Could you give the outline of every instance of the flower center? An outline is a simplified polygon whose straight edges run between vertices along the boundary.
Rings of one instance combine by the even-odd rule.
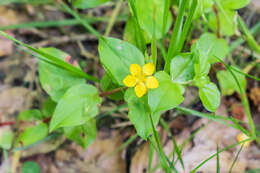
[[[136,76],[138,84],[139,83],[143,83],[145,80],[146,76],[142,73]]]

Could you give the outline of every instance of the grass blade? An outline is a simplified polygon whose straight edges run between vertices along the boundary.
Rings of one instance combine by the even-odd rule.
[[[148,173],[151,173],[152,168],[152,164],[154,153],[154,148],[152,144],[153,143],[150,143],[149,148],[149,153],[148,168]]]
[[[215,157],[217,157],[216,161],[217,159],[216,168],[217,169],[216,172],[219,173],[220,173],[220,166],[219,153],[219,146],[217,143],[217,156]]]
[[[96,78],[83,72],[83,71],[78,68],[75,67],[68,63],[67,63],[60,59],[54,56],[44,52],[38,49],[32,47],[26,44],[21,42],[22,41],[17,40],[9,35],[2,31],[0,31],[0,35],[1,35],[11,40],[17,44],[22,46],[26,48],[39,55],[43,56],[42,57],[40,57],[38,56],[36,57],[42,60],[46,61],[59,67],[65,69],[75,75],[79,77],[83,78],[97,82],[99,82],[99,79]],[[44,59],[42,58],[43,57],[44,57]]]
[[[172,139],[174,146],[174,150],[176,153],[178,157],[177,156],[177,160],[180,160],[180,162],[184,172],[185,172],[185,168],[181,153],[182,153],[181,150],[181,149],[178,145],[175,138],[172,134],[166,122],[165,122],[161,117],[160,122],[162,126],[170,135]],[[174,159],[173,160],[174,162]]]
[[[177,106],[176,109],[188,115],[192,115],[200,117],[209,119],[223,124],[239,130],[239,128],[235,125],[233,123],[229,123],[233,121],[229,119],[231,118],[229,118],[218,115],[209,114],[200,112],[194,110],[179,106]]]
[[[194,173],[202,166],[217,155],[218,154],[225,151],[237,146],[240,144],[242,144],[253,139],[252,137],[251,137],[247,139],[242,141],[228,146],[220,150],[219,151],[219,152],[212,155],[205,160],[203,161],[196,167],[192,170],[191,169],[190,173]]]
[[[238,158],[238,157],[242,150],[244,145],[241,145],[241,146],[238,152],[235,157],[234,161],[233,161],[231,166],[229,170],[229,173],[232,173],[232,170]]]
[[[163,36],[166,30],[167,21],[170,7],[171,2],[169,1],[171,0],[165,0],[164,12],[163,17],[163,23],[162,30],[162,34]]]
[[[146,43],[143,33],[143,31],[140,26],[137,16],[137,14],[135,6],[135,0],[130,0],[128,1],[132,10],[132,14],[134,19],[135,26],[135,30],[137,34],[135,37],[135,38],[137,41],[137,46],[144,54],[146,50]]]
[[[21,23],[17,24],[0,26],[0,30],[9,30],[17,29],[36,28],[44,28],[53,27],[68,26],[77,25],[82,23],[76,19],[65,19],[63,20],[57,20],[41,21],[37,21],[25,23]],[[110,19],[107,17],[87,17],[83,19],[90,24],[101,22],[106,22]],[[124,21],[126,20],[126,16],[118,16],[117,21]]]
[[[189,4],[188,2],[190,1],[186,0],[183,0],[181,1],[180,2],[180,6],[178,15],[175,23],[173,32],[171,37],[170,44],[168,50],[167,58],[165,67],[165,71],[167,72],[169,71],[171,59],[176,55],[181,52],[182,49],[187,35],[192,22],[193,17],[196,9],[197,7],[197,0],[193,0],[192,3],[191,8],[188,13],[187,18],[183,27],[184,18],[184,14],[185,10]]]
[[[241,37],[244,38],[246,40],[248,44],[254,51],[258,53],[259,56],[260,54],[260,47],[259,45],[252,35],[249,31],[245,23],[241,17],[239,16],[237,20],[238,21],[238,25],[239,25],[241,29],[244,34],[245,37]]]

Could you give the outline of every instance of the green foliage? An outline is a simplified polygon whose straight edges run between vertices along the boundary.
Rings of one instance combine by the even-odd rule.
[[[101,101],[101,99],[98,94],[98,90],[94,87],[91,85],[84,84],[80,84],[72,87],[68,90],[60,100],[58,103],[53,116],[50,123],[50,131],[52,131],[60,127],[69,127],[76,126],[84,124],[91,119],[97,115],[98,111],[98,105]]]
[[[44,123],[40,123],[36,125],[31,127],[26,128],[19,136],[15,142],[16,146],[20,144],[21,145],[23,146],[27,146],[39,141],[40,140],[44,138],[48,135],[48,126]]]
[[[0,138],[0,148],[7,150],[9,150],[11,148],[14,136],[13,132],[9,130],[2,130]]]
[[[156,38],[159,39],[163,37],[166,32],[168,32],[172,22],[172,18],[169,10],[166,24],[166,28],[162,36],[163,24],[165,1],[159,0],[139,0],[135,1],[135,2],[136,10],[137,14],[137,18],[139,22],[142,29],[147,32],[148,36],[151,38],[152,38],[153,32],[153,26],[154,12],[155,14],[155,18],[156,22],[155,27]]]
[[[119,87],[119,85],[114,83],[111,79],[111,78],[107,73],[105,74],[104,74],[101,80],[101,83],[100,83],[102,91],[104,91],[104,92],[112,90]],[[122,91],[118,91],[120,92],[117,92],[108,96],[110,99],[117,100],[122,100],[124,97],[124,92]]]
[[[24,163],[22,167],[22,173],[39,173],[41,172],[40,167],[36,162],[28,161]]]
[[[249,4],[250,0],[219,0],[223,7],[229,9],[227,8],[231,9],[235,9],[233,10],[243,8]]]
[[[95,140],[97,132],[96,131],[96,123],[95,119],[90,119],[90,120],[86,122],[86,124],[78,126],[69,127],[65,127],[64,130],[65,136],[73,141],[84,148],[85,148],[88,146]]]
[[[221,90],[222,95],[232,95],[235,91],[239,93],[240,92],[239,87],[236,82],[234,78],[230,72],[228,71],[218,71],[217,74],[217,79],[218,79]],[[237,72],[233,72],[238,80],[238,81],[240,85],[243,90],[246,89],[246,81],[245,76]],[[236,67],[232,67],[234,68],[240,70]]]
[[[199,87],[199,96],[205,108],[209,111],[213,112],[219,107],[220,103],[220,94],[217,87],[214,83],[209,83],[207,84],[206,84],[201,87]]]
[[[195,75],[194,66],[194,55],[193,55],[190,53],[185,53],[181,54],[180,54],[173,58],[171,62],[171,67],[170,71],[171,77],[174,82],[180,83],[184,83],[193,79]]]
[[[74,7],[81,9],[93,8],[98,6],[104,3],[110,1],[108,0],[71,0]]]
[[[144,63],[144,57],[142,53],[134,46],[133,45],[118,39],[112,38],[108,38],[104,39],[100,39],[99,42],[99,51],[100,59],[103,65],[107,72],[115,81],[117,83],[120,85],[123,85],[123,80],[129,73],[129,68],[131,64],[138,64],[142,66]]]
[[[216,38],[218,37],[214,34],[210,33],[204,33],[204,34],[200,36],[200,37],[192,47],[191,50],[193,51],[197,51],[202,52],[208,57],[208,61],[211,63],[214,63],[219,61],[215,58],[215,56],[221,59],[224,59],[228,53],[228,45],[226,41],[222,38]]]
[[[125,95],[125,99],[128,104],[129,111],[128,115],[130,120],[134,125],[137,131],[138,135],[142,137],[143,139],[147,139],[149,136],[153,131],[151,123],[149,116],[150,112],[150,110],[149,106],[147,102],[148,98],[147,95],[142,97],[143,98],[138,98],[135,94],[133,88],[129,88],[126,92]],[[156,113],[152,115],[153,117],[154,124],[157,125],[159,121],[160,115],[160,113]]]
[[[182,95],[181,89],[179,84],[178,83],[174,83],[172,82],[170,76],[166,73],[161,71],[155,74],[155,76],[159,82],[159,87],[155,89],[150,90],[148,93],[148,103],[150,107],[152,115],[160,114],[164,111],[169,110],[174,108],[181,103],[184,99]]]
[[[126,20],[126,24],[123,37],[124,37],[124,40],[136,46],[138,45],[138,40],[137,35],[138,35],[137,31],[138,32],[135,28],[136,27],[135,22],[133,17],[129,17],[127,21]],[[145,31],[142,31],[142,35],[143,35],[145,39],[145,43],[147,44],[151,42],[151,40]]]
[[[39,111],[41,110],[36,109],[32,109],[30,110],[26,110],[20,113],[18,117],[18,121],[30,121],[41,120],[43,117],[41,112]]]
[[[48,118],[52,116],[56,107],[57,104],[49,97],[44,103],[42,107],[42,114],[44,118]]]
[[[223,11],[221,10],[219,10],[220,29],[220,33],[227,36],[231,36],[235,34],[235,30],[237,29],[236,23],[234,23],[235,16],[236,12],[232,10],[228,9],[223,9]],[[215,31],[217,31],[217,18],[214,12],[211,12],[210,16],[209,17],[209,26]]]
[[[40,59],[39,64],[39,76],[41,84],[44,89],[51,97],[55,102],[58,102],[59,100],[70,87],[77,84],[81,84],[85,83],[85,80],[76,76],[72,74],[66,70],[51,64]],[[54,56],[59,58],[65,62],[67,61],[65,60],[71,57],[67,54],[57,49],[53,48],[41,48],[40,50]]]

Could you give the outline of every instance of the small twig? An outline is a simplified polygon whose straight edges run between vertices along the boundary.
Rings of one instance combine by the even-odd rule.
[[[124,90],[128,88],[126,87],[121,87],[123,88],[118,88],[105,92],[99,94],[100,97],[104,97],[118,92],[122,90]]]
[[[220,22],[219,13],[217,9],[216,4],[214,4],[213,7],[212,6],[214,13],[215,11],[217,22],[217,37],[220,38],[221,38],[220,26]]]
[[[115,8],[113,12],[110,20],[106,29],[104,36],[109,36],[110,33],[115,23],[117,17],[120,11],[120,9],[123,3],[123,1],[119,0],[118,1]]]

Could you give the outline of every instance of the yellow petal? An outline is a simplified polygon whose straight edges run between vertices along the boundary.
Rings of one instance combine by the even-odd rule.
[[[139,83],[139,85],[138,83],[134,89],[137,96],[137,97],[141,98],[142,96],[146,94],[147,90],[147,88],[144,83]]]
[[[145,83],[147,87],[148,88],[155,89],[153,88],[158,88],[159,84],[157,79],[153,76],[150,76],[145,79]]]
[[[153,74],[155,70],[155,65],[154,67],[153,63],[148,63],[144,65],[143,68],[143,73],[146,75],[152,75]]]
[[[242,133],[241,133],[237,135],[237,141],[240,142],[245,140],[249,138],[246,134]],[[244,147],[248,147],[252,141],[250,140],[245,142],[244,143]],[[243,145],[243,143],[240,144]]]
[[[130,69],[131,74],[134,75],[140,75],[142,70],[140,65],[138,64],[131,64]]]
[[[126,85],[124,86],[130,87],[134,87],[135,86],[137,81],[136,77],[132,76],[133,75],[129,75],[124,78],[123,83]]]

